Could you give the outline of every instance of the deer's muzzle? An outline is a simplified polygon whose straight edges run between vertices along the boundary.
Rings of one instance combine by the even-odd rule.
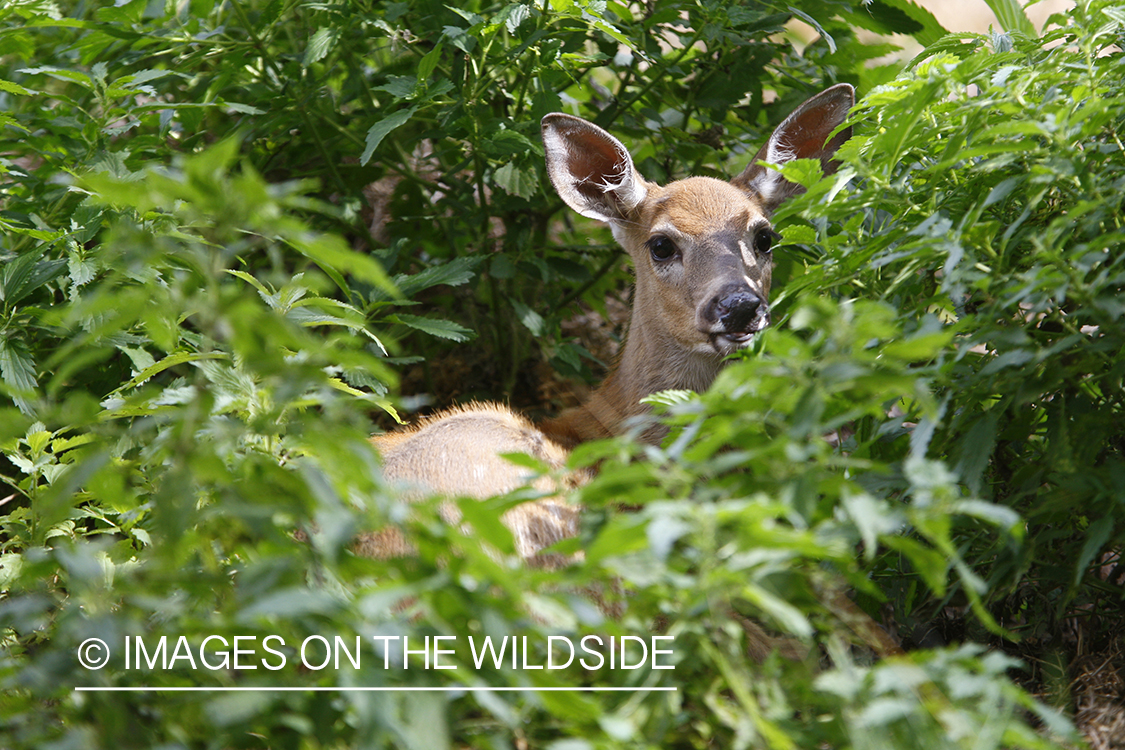
[[[724,287],[701,311],[700,330],[709,335],[711,344],[718,353],[725,355],[748,345],[754,334],[765,328],[770,320],[768,303],[750,288],[741,284]]]

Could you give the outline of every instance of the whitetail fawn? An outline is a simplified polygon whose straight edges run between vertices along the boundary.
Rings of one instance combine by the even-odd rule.
[[[549,176],[560,197],[580,215],[608,222],[615,237],[632,259],[636,272],[632,314],[624,349],[614,370],[585,403],[537,426],[498,404],[472,405],[443,412],[408,429],[372,438],[383,457],[386,479],[415,486],[417,492],[483,498],[511,491],[527,483],[528,470],[499,457],[504,453],[526,453],[556,469],[564,467],[569,450],[580,442],[619,434],[628,420],[646,411],[640,399],[666,389],[706,390],[729,354],[745,347],[770,321],[771,244],[776,236],[768,219],[781,202],[802,190],[759,162],[777,165],[799,158],[819,158],[826,172],[834,170],[833,154],[850,135],[850,127],[835,134],[854,102],[853,87],[840,83],[807,100],[782,122],[743,172],[727,182],[707,177],[692,177],[661,186],[642,179],[624,145],[601,128],[574,116],[554,113],[541,120]],[[555,498],[522,504],[503,517],[514,536],[518,553],[528,559],[555,542],[577,534],[577,509]],[[402,554],[408,548],[396,531],[375,534],[360,545],[363,552],[380,557]],[[663,434],[658,426],[644,433],[645,440],[656,443]],[[554,486],[541,478],[539,488],[550,491]]]

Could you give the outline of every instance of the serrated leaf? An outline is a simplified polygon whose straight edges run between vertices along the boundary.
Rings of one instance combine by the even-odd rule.
[[[943,53],[950,53],[958,57],[965,56],[973,52],[985,41],[986,37],[980,34],[971,32],[954,32],[948,34],[925,48],[906,64],[905,69],[912,70],[923,61]],[[902,97],[910,94],[911,89],[889,89],[885,87],[881,90],[868,95],[867,101],[875,101],[889,94],[893,97]]]
[[[413,107],[396,112],[371,126],[367,133],[365,140],[365,148],[361,157],[361,165],[366,165],[381,142],[390,132],[406,123],[416,112],[417,107]]]
[[[823,167],[818,159],[796,159],[783,164],[780,170],[783,176],[789,181],[803,186],[807,188],[812,186],[823,178]]]
[[[476,39],[472,36],[463,28],[454,26],[445,26],[442,33],[445,38],[449,39],[454,46],[466,54],[472,54],[476,44]]]
[[[921,26],[921,30],[915,30],[910,33],[918,42],[924,46],[932,44],[945,36],[948,32],[931,12],[927,9],[910,0],[879,0],[882,4],[900,11]]]
[[[38,94],[39,92],[26,88],[16,83],[6,80],[0,79],[0,91],[13,94],[29,96]]]
[[[375,343],[385,356],[387,352],[379,338],[368,329],[363,314],[350,305],[327,298],[314,297],[302,299],[291,306],[286,312],[286,317],[302,326],[333,325],[341,326],[365,335]],[[321,307],[334,310],[337,314],[310,309],[310,307]]]
[[[154,80],[166,77],[172,74],[173,71],[153,69],[146,69],[130,75],[122,77],[115,82],[115,85],[127,85],[135,88]]]
[[[398,76],[392,75],[388,77],[388,83],[375,87],[375,91],[385,91],[396,98],[403,99],[413,98],[419,84],[419,78],[415,76]]]
[[[13,338],[0,338],[0,376],[5,384],[15,391],[13,399],[20,411],[30,415],[32,409],[31,403],[25,398],[25,394],[33,393],[37,386],[35,363],[27,346],[23,341]]]
[[[216,352],[209,353],[181,352],[165,357],[138,373],[130,380],[113,391],[110,395],[118,394],[124,391],[135,387],[145,382],[155,375],[177,365],[185,363],[228,358],[228,354]]]
[[[30,294],[39,287],[52,280],[64,271],[67,264],[65,260],[41,260],[44,250],[23,254],[6,264],[0,277],[0,301],[6,302],[10,305],[18,302]]]
[[[228,269],[226,272],[249,283],[258,291],[260,295],[268,301],[273,298],[273,294],[260,281],[250,274],[238,270]]]
[[[986,0],[986,3],[995,14],[1001,26],[1005,31],[1021,33],[1032,39],[1037,37],[1034,26],[1017,0]]]
[[[278,222],[278,231],[294,248],[323,267],[330,274],[349,273],[364,282],[381,289],[396,297],[400,296],[397,289],[380,264],[371,256],[356,252],[348,246],[341,236],[330,234],[311,233],[301,222],[282,220]],[[346,285],[340,285],[345,292],[349,291]],[[343,278],[337,278],[337,284],[341,283]]]
[[[531,170],[517,167],[514,162],[509,162],[496,170],[494,177],[494,182],[511,195],[529,199],[535,196],[539,189],[539,182],[535,173]]]
[[[53,66],[43,66],[35,68],[24,68],[17,71],[27,75],[35,75],[44,74],[62,81],[78,83],[86,88],[92,88],[92,79],[86,72],[63,69]]]
[[[250,105],[226,101],[228,102],[222,102],[222,106],[231,112],[253,115],[261,115],[265,114],[265,110],[260,109]],[[166,108],[170,105],[160,105],[160,108]],[[178,107],[182,105],[175,105]]]
[[[468,341],[475,336],[475,332],[451,321],[399,313],[390,318],[395,321],[414,329],[439,337],[458,342]]]
[[[497,132],[487,141],[488,152],[499,155],[506,155],[530,153],[542,154],[541,148],[525,136],[515,130],[505,129]]]
[[[393,280],[396,286],[405,297],[412,298],[419,292],[434,286],[442,285],[457,286],[467,283],[472,280],[475,275],[475,269],[481,259],[477,257],[466,257],[458,257],[444,264],[433,265],[416,274],[409,275],[403,274],[396,275]]]
[[[315,32],[309,41],[303,60],[303,65],[306,67],[324,58],[329,52],[335,44],[339,34],[338,29],[325,27],[320,29]]]
[[[656,405],[670,406],[689,402],[693,397],[697,396],[696,392],[690,390],[680,389],[668,389],[651,394],[641,399],[641,403]]]
[[[81,258],[76,254],[71,254],[67,262],[69,277],[73,286],[77,288],[83,286],[91,281],[96,277],[97,269],[96,264],[85,258]],[[72,295],[75,290],[71,289]]]
[[[514,34],[522,23],[530,17],[531,12],[528,5],[521,3],[515,3],[508,6],[501,12],[500,16],[503,20],[509,33]]]

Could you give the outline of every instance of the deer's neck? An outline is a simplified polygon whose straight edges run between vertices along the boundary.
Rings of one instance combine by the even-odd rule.
[[[544,422],[539,427],[548,437],[568,449],[582,442],[609,437],[624,432],[628,419],[648,412],[648,406],[639,402],[643,398],[662,390],[683,389],[700,392],[709,388],[723,363],[717,354],[698,354],[685,349],[662,332],[631,326],[624,350],[616,367],[582,405],[566,410],[556,418]],[[646,441],[656,443],[663,437],[665,430],[658,425],[646,431],[643,436]]]

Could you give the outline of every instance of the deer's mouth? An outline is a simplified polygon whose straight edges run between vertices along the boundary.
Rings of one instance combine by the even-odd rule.
[[[756,326],[753,330],[713,333],[709,336],[711,345],[718,353],[724,356],[749,346],[755,335],[765,328],[767,324],[763,322],[760,326]]]

